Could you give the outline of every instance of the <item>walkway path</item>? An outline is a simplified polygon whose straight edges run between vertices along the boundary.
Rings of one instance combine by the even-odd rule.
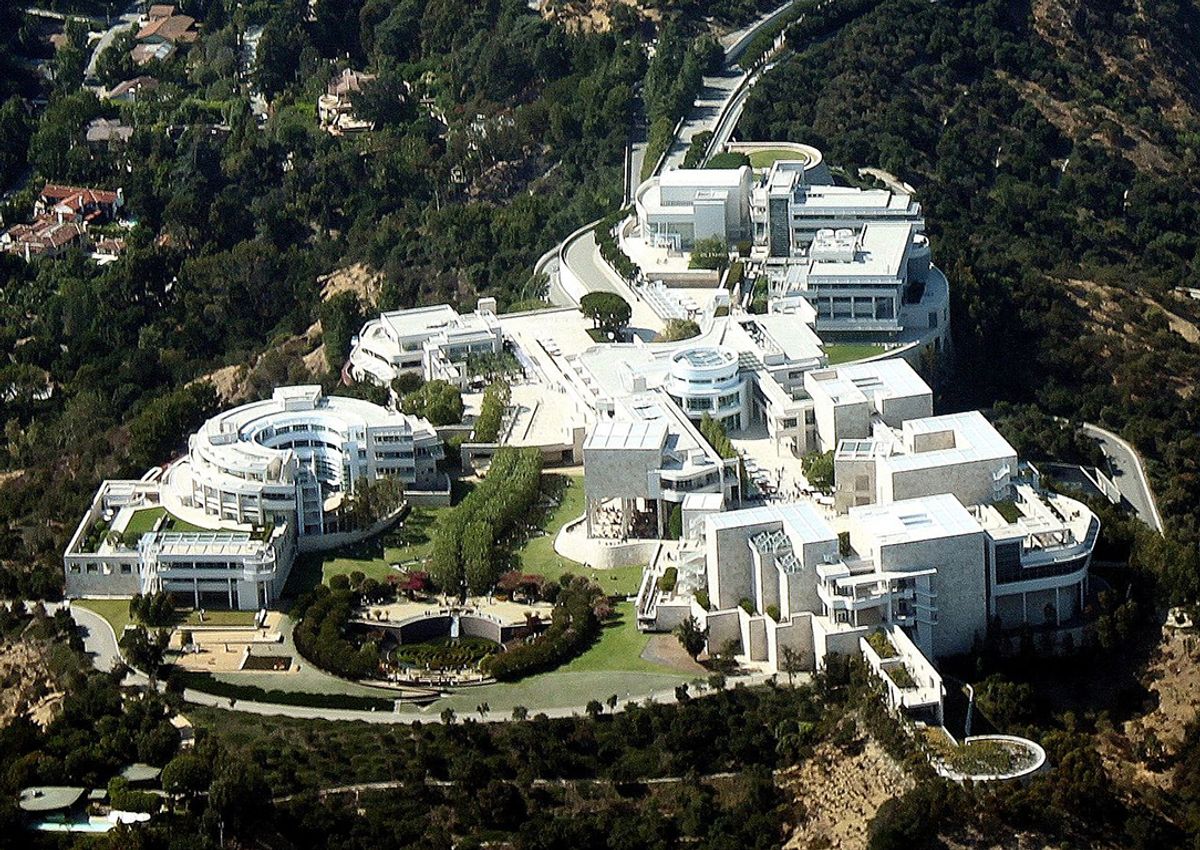
[[[214,695],[186,688],[182,699],[191,704],[268,716],[339,721],[359,721],[381,724],[401,724],[442,722],[441,712],[446,705],[446,699],[431,707],[422,708],[403,703],[393,712],[319,708],[248,701]],[[78,606],[71,606],[72,617],[83,630],[85,650],[92,655],[96,669],[107,671],[124,662],[117,644],[117,638],[110,624],[98,614]],[[470,716],[485,722],[504,722],[512,719],[512,707],[482,712],[464,710],[461,705],[486,702],[486,689],[465,689],[449,697],[461,707],[455,711],[459,717]],[[618,703],[617,710],[621,712],[628,701],[670,704],[677,701],[674,686],[645,693],[626,693]],[[543,714],[553,719],[586,714],[586,704],[542,708],[531,698],[525,706],[530,715]],[[729,686],[736,684],[751,686],[764,684],[772,677],[761,672],[729,680]],[[124,685],[145,686],[150,682],[145,675],[134,671],[125,678]],[[598,672],[560,675],[604,677],[609,674]],[[613,678],[627,678],[634,674],[615,672]],[[706,688],[695,696],[710,695],[712,689]]]
[[[1092,423],[1083,423],[1082,431],[1099,442],[1112,467],[1112,478],[1122,495],[1132,506],[1140,517],[1148,526],[1161,534],[1165,528],[1145,471],[1143,462],[1135,449],[1119,435]]]

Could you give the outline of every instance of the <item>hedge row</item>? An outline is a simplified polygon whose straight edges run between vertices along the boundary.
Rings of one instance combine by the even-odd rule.
[[[473,438],[476,443],[492,443],[498,440],[504,414],[511,397],[511,388],[504,380],[495,380],[485,389],[479,413],[474,426]]]
[[[372,697],[273,690],[267,691],[256,686],[240,685],[217,680],[210,673],[176,670],[171,673],[169,681],[173,688],[186,688],[217,696],[235,700],[326,709],[392,711],[394,703],[393,699]]]
[[[495,453],[486,477],[454,510],[440,519],[433,534],[430,567],[431,578],[446,592],[456,592],[465,581],[471,593],[486,593],[505,569],[499,542],[511,534],[519,522],[532,514],[540,492],[542,458],[538,450],[502,447]]]
[[[621,249],[613,233],[614,228],[626,217],[630,214],[631,210],[627,208],[610,214],[600,221],[594,229],[595,238],[599,246],[602,257],[607,262],[626,280],[632,282],[638,278],[641,270]]]

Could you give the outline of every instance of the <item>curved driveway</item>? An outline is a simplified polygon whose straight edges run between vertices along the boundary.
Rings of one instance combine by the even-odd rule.
[[[1160,534],[1165,530],[1142,460],[1133,447],[1119,435],[1091,423],[1084,423],[1081,430],[1099,443],[1111,466],[1113,480],[1121,494],[1130,504],[1145,523]]]

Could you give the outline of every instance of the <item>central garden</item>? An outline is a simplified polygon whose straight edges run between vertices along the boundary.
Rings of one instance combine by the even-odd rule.
[[[327,559],[320,570],[324,580],[299,596],[290,614],[298,621],[293,634],[298,651],[314,665],[337,676],[357,680],[414,681],[421,672],[471,673],[499,681],[511,681],[559,667],[595,645],[615,609],[609,592],[624,595],[635,590],[641,569],[614,571],[607,587],[573,571],[584,567],[565,562],[552,551],[552,536],[563,523],[582,512],[581,487],[570,476],[543,476],[538,451],[503,448],[496,453],[485,476],[454,508],[410,514],[399,531],[402,541],[369,561],[370,569],[355,569],[355,558]],[[496,619],[492,614],[471,614],[480,601],[507,603],[510,624],[493,626],[500,640],[492,641],[473,633],[450,637],[449,623],[460,615]],[[408,640],[399,619],[410,625],[427,618],[430,627]],[[393,561],[387,556],[402,550],[409,557]],[[544,572],[529,572],[531,566],[544,567]]]

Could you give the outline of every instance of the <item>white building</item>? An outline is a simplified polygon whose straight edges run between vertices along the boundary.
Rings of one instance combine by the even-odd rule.
[[[601,416],[588,433],[583,448],[587,532],[589,537],[664,537],[669,514],[692,493],[720,494],[722,501],[735,502],[741,498],[737,459],[722,458],[662,389],[637,393],[606,404]],[[638,529],[638,516],[647,521]],[[605,515],[612,519],[601,524],[600,519]]]
[[[1003,635],[1028,626],[1058,631],[1081,626],[1090,558],[1100,527],[1097,519],[1084,505],[1061,496],[1044,494],[1033,484],[1019,484],[1014,491],[1019,516],[1012,517],[1012,503],[966,507],[950,493],[851,508],[841,534],[808,503],[783,504],[719,513],[704,512],[674,561],[679,576],[676,590],[660,590],[657,571],[648,571],[637,600],[638,622],[643,629],[667,630],[691,615],[707,630],[709,651],[734,651],[771,669],[819,670],[829,654],[864,655],[878,673],[902,663],[910,680],[888,676],[894,704],[940,715],[943,689],[933,661],[969,652],[994,629]],[[879,633],[891,649],[884,653],[863,644],[877,644]],[[707,609],[697,601],[706,595]]]
[[[387,477],[398,477],[408,489],[429,490],[442,484],[436,465],[443,455],[442,442],[428,421],[357,399],[324,395],[318,385],[277,388],[271,399],[240,406],[211,418],[190,438],[187,459],[167,470],[167,483],[182,505],[215,519],[243,523],[293,522],[300,538],[337,532],[337,515],[343,500],[361,482]]]
[[[808,180],[805,172],[795,167],[797,163],[779,160],[751,193],[751,214],[756,244],[767,246],[770,256],[785,257],[800,255],[820,230],[848,228],[857,232],[870,222],[911,222],[918,234],[924,231],[924,222],[920,205],[908,195],[884,189],[864,190],[852,187],[815,184]]]
[[[941,493],[951,493],[965,504],[983,504],[1006,498],[1017,469],[1017,455],[1013,448],[978,411],[905,420],[899,428],[884,422],[877,422],[871,437],[864,439],[840,439],[834,458],[835,476],[835,504],[840,512],[854,506],[889,502]]]
[[[198,607],[256,610],[272,604],[281,594],[295,557],[295,534],[292,525],[262,526],[216,522],[211,529],[199,529],[165,510],[159,481],[104,481],[64,552],[65,590],[68,597],[122,597],[168,591],[184,604]]]
[[[932,390],[907,362],[897,357],[808,371],[804,376],[804,388],[813,401],[817,439],[815,448],[819,451],[833,451],[841,440],[869,438],[877,422],[895,428],[907,420],[932,416]]]
[[[716,236],[729,244],[751,238],[750,207],[753,173],[747,165],[736,169],[678,169],[649,179],[638,188],[634,199],[642,238],[649,245],[688,251],[696,241]]]
[[[442,455],[442,443],[428,422],[357,399],[324,396],[318,385],[277,388],[271,399],[243,405],[211,418],[189,440],[188,455],[169,466],[155,480],[104,482],[64,554],[67,594],[117,596],[162,590],[178,594],[197,605],[259,608],[278,599],[296,551],[345,542],[345,535],[356,530],[344,524],[345,509],[357,486],[383,478],[398,478],[408,490],[445,490],[446,482],[435,466]]]
[[[497,354],[503,350],[503,337],[496,313],[495,298],[481,298],[475,312],[461,315],[447,304],[388,312],[367,322],[353,342],[348,370],[354,379],[388,386],[401,373],[419,374],[426,380],[440,379],[462,388],[470,377],[463,366],[471,355]]]
[[[924,283],[928,275],[928,247],[923,236],[914,242],[913,224],[908,222],[872,222],[858,231],[847,228],[818,230],[804,256],[794,257],[784,266],[782,281],[775,286],[779,297],[801,295],[817,310],[817,330],[897,333],[904,329],[900,308],[908,295],[910,281]],[[910,262],[920,257],[924,262]]]

